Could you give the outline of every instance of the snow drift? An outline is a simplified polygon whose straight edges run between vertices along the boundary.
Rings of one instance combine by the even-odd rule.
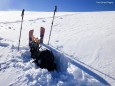
[[[0,12],[0,86],[9,86],[7,85],[14,86],[21,86],[19,85],[26,86],[30,85],[37,86],[41,85],[44,86],[55,86],[53,85],[62,86],[92,86],[90,85],[97,86],[105,86],[110,84],[110,85],[114,86],[115,84],[115,73],[114,75],[115,67],[114,69],[115,62],[115,58],[114,60],[115,55],[114,50],[115,52],[115,27],[113,23],[114,21],[115,23],[115,12],[82,12],[66,13],[68,12],[62,13],[57,13],[56,16],[54,24],[51,38],[50,45],[51,46],[55,47],[54,51],[62,51],[61,53],[57,54],[54,52],[56,57],[61,59],[56,63],[60,65],[60,71],[49,72],[45,69],[41,69],[34,64],[32,62],[30,55],[28,43],[28,33],[30,29],[34,29],[35,31],[34,35],[38,37],[39,37],[39,28],[42,26],[46,28],[44,43],[47,44],[52,18],[53,13],[47,13],[27,12],[25,13],[21,42],[20,51],[17,51],[18,39],[19,38],[20,22],[21,18],[20,13],[22,12],[14,12],[8,11],[10,12]],[[68,55],[70,59],[67,59]],[[59,63],[63,63],[62,65]],[[4,16],[9,15],[6,17]]]

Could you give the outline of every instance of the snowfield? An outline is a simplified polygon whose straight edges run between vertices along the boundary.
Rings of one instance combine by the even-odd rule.
[[[19,51],[17,50],[20,31],[21,23],[21,11],[1,11],[0,14],[0,86],[115,86],[115,23],[114,25],[115,19],[115,11],[93,12],[57,12],[55,17],[51,38],[49,47],[47,44],[52,20],[53,12],[25,12],[24,20],[23,25],[21,41],[20,45],[20,49]],[[39,38],[40,32],[40,28],[41,26],[45,27],[45,34],[43,47],[47,48],[53,51],[53,53],[56,58],[56,63],[58,66],[59,71],[56,71],[48,72],[47,69],[41,69],[38,67],[33,63],[32,64],[33,59],[31,59],[29,50],[28,41],[28,34],[29,30],[33,29],[34,31],[34,35]]]

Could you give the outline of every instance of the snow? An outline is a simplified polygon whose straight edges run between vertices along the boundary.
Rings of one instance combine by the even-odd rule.
[[[1,11],[0,14],[0,86],[105,86],[109,85],[114,86],[115,84],[115,66],[114,68],[115,62],[115,27],[114,23],[115,21],[115,12],[113,11],[97,12],[57,12],[56,15],[53,28],[50,42],[50,46],[47,46],[48,38],[52,20],[53,12],[25,12],[24,20],[23,25],[20,48],[19,52],[17,49],[20,29],[21,22],[21,12],[19,11]],[[56,58],[56,63],[57,61],[59,71],[48,72],[46,69],[41,69],[31,62],[33,61],[30,56],[29,48],[28,43],[28,34],[29,30],[34,29],[34,35],[39,38],[39,31],[41,26],[45,27],[46,30],[44,40],[44,46],[51,49],[53,52]]]

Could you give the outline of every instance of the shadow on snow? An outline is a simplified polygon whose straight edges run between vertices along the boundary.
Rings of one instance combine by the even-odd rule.
[[[109,85],[110,86],[110,84],[100,76],[89,69],[84,66],[84,65],[88,66],[86,64],[82,65],[83,63],[79,61],[77,61],[73,59],[71,59],[69,55],[65,54],[64,57],[66,57],[70,63],[76,66],[85,72],[92,76],[96,79],[102,83],[106,85]],[[57,50],[53,47],[49,46],[45,44],[42,45],[49,49],[54,53],[63,53],[61,51]],[[107,74],[102,73],[105,75]],[[109,77],[111,76],[106,75]],[[81,65],[81,63],[82,63],[82,64]],[[99,72],[99,71],[98,70],[98,72]],[[115,79],[114,78],[114,80],[115,80]]]

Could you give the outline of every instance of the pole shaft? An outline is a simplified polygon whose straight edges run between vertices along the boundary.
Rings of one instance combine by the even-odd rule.
[[[20,43],[21,35],[22,27],[23,21],[22,19],[21,26],[19,39],[18,50],[19,50]]]
[[[23,22],[24,12],[25,10],[23,8],[22,12],[21,16],[22,16],[21,26],[20,31],[19,42],[18,46],[18,50],[19,52],[20,41],[21,37],[22,27]]]
[[[48,45],[49,45],[51,34],[53,25],[55,14],[55,13],[57,10],[57,6],[55,6],[55,10],[54,11],[52,23],[50,32],[49,36]]]
[[[53,15],[53,18],[51,28],[49,36],[48,45],[49,45],[51,34],[53,25],[54,17],[56,15]],[[53,13],[55,14],[55,12]]]

